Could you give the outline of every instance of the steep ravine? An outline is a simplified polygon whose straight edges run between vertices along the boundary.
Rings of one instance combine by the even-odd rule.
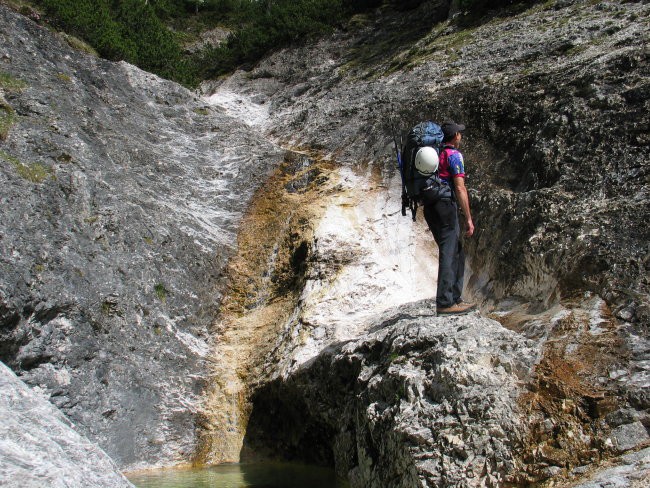
[[[395,12],[389,7],[354,19],[347,28],[319,42],[277,52],[249,71],[203,85],[203,97],[123,63],[110,63],[71,50],[62,38],[0,6],[0,70],[4,72],[0,110],[13,116],[0,145],[2,218],[0,222],[0,357],[27,384],[40,390],[92,441],[100,445],[122,469],[280,457],[331,465],[355,487],[514,486],[644,486],[650,476],[650,347],[648,339],[648,113],[648,4],[644,2],[560,0],[540,3],[464,29],[449,17],[449,2],[432,0],[415,10]],[[481,310],[466,317],[435,317],[435,248],[424,224],[399,215],[399,182],[392,153],[391,126],[403,131],[420,119],[452,117],[468,125],[464,149],[477,235],[466,242],[469,269],[467,297],[480,301]]]
[[[252,406],[250,395],[253,388],[275,373],[268,361],[295,366],[314,356],[328,344],[356,336],[365,330],[364,319],[392,306],[427,297],[434,293],[435,257],[423,229],[412,227],[404,220],[384,218],[395,204],[394,196],[386,193],[379,174],[371,174],[371,168],[360,168],[351,172],[319,152],[287,149],[284,160],[256,194],[242,222],[238,240],[238,253],[232,258],[226,271],[228,278],[222,310],[214,327],[213,379],[200,414],[200,440],[194,463],[234,462],[256,454],[247,450],[243,443]],[[262,128],[268,120],[248,97],[239,95],[234,105],[232,92],[224,88],[210,96],[210,101],[253,127]],[[381,237],[388,233],[397,238],[389,243]],[[411,280],[415,269],[428,271]]]
[[[287,320],[296,303],[299,291],[304,285],[305,260],[310,251],[313,235],[312,225],[325,206],[315,202],[326,202],[335,185],[331,163],[315,160],[306,154],[287,151],[284,161],[258,192],[243,220],[238,238],[238,253],[231,259],[226,272],[228,277],[227,290],[218,322],[214,326],[214,345],[211,375],[212,380],[201,412],[199,424],[201,432],[194,463],[209,464],[239,461],[250,409],[248,385],[261,374],[261,366],[279,332],[277,326]]]

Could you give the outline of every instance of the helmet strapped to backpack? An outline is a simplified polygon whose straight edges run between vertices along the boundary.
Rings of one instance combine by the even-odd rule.
[[[428,146],[424,146],[417,150],[414,164],[417,171],[422,175],[429,176],[433,174],[437,171],[439,163],[438,151],[432,147]]]
[[[439,125],[431,121],[426,121],[417,125],[409,132],[399,158],[403,186],[402,205],[402,214],[405,215],[405,209],[410,208],[414,221],[420,196],[422,189],[432,186],[426,181],[434,176],[438,168],[440,150],[444,136],[442,129]]]

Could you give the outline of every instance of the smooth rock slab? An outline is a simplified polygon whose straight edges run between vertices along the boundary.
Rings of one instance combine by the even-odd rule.
[[[111,459],[98,447],[79,434],[65,416],[40,394],[27,386],[10,370],[0,362],[0,419],[0,485],[4,487],[37,488],[80,487],[116,488],[133,486],[119,471]]]
[[[56,406],[91,440],[98,443],[121,468],[132,470],[187,462],[193,456],[196,411],[209,374],[210,328],[219,308],[224,284],[223,270],[234,249],[240,220],[254,192],[285,153],[219,107],[211,107],[187,89],[122,62],[114,63],[76,52],[60,37],[0,4],[0,71],[24,87],[3,94],[17,117],[5,140],[0,141],[0,359],[29,385],[43,388]],[[16,169],[22,164],[45,172],[42,181],[32,181]]]

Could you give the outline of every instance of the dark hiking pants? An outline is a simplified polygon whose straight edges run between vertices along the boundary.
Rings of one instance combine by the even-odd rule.
[[[460,300],[463,287],[465,258],[460,237],[460,228],[456,201],[444,199],[430,205],[424,206],[424,216],[438,246],[439,250],[439,265],[436,303],[438,307],[443,308],[452,306]]]

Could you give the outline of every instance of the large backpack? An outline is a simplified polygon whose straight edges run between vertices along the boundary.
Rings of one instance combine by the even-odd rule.
[[[411,129],[400,152],[396,145],[399,167],[402,180],[402,215],[406,215],[407,207],[411,210],[413,220],[415,221],[418,204],[424,196],[432,198],[439,198],[437,189],[442,183],[436,174],[424,174],[419,172],[415,166],[415,157],[418,150],[422,147],[427,146],[432,147],[440,154],[444,134],[440,126],[432,121],[424,121]],[[428,191],[435,189],[435,197],[432,192],[427,195],[422,194],[424,189]]]

